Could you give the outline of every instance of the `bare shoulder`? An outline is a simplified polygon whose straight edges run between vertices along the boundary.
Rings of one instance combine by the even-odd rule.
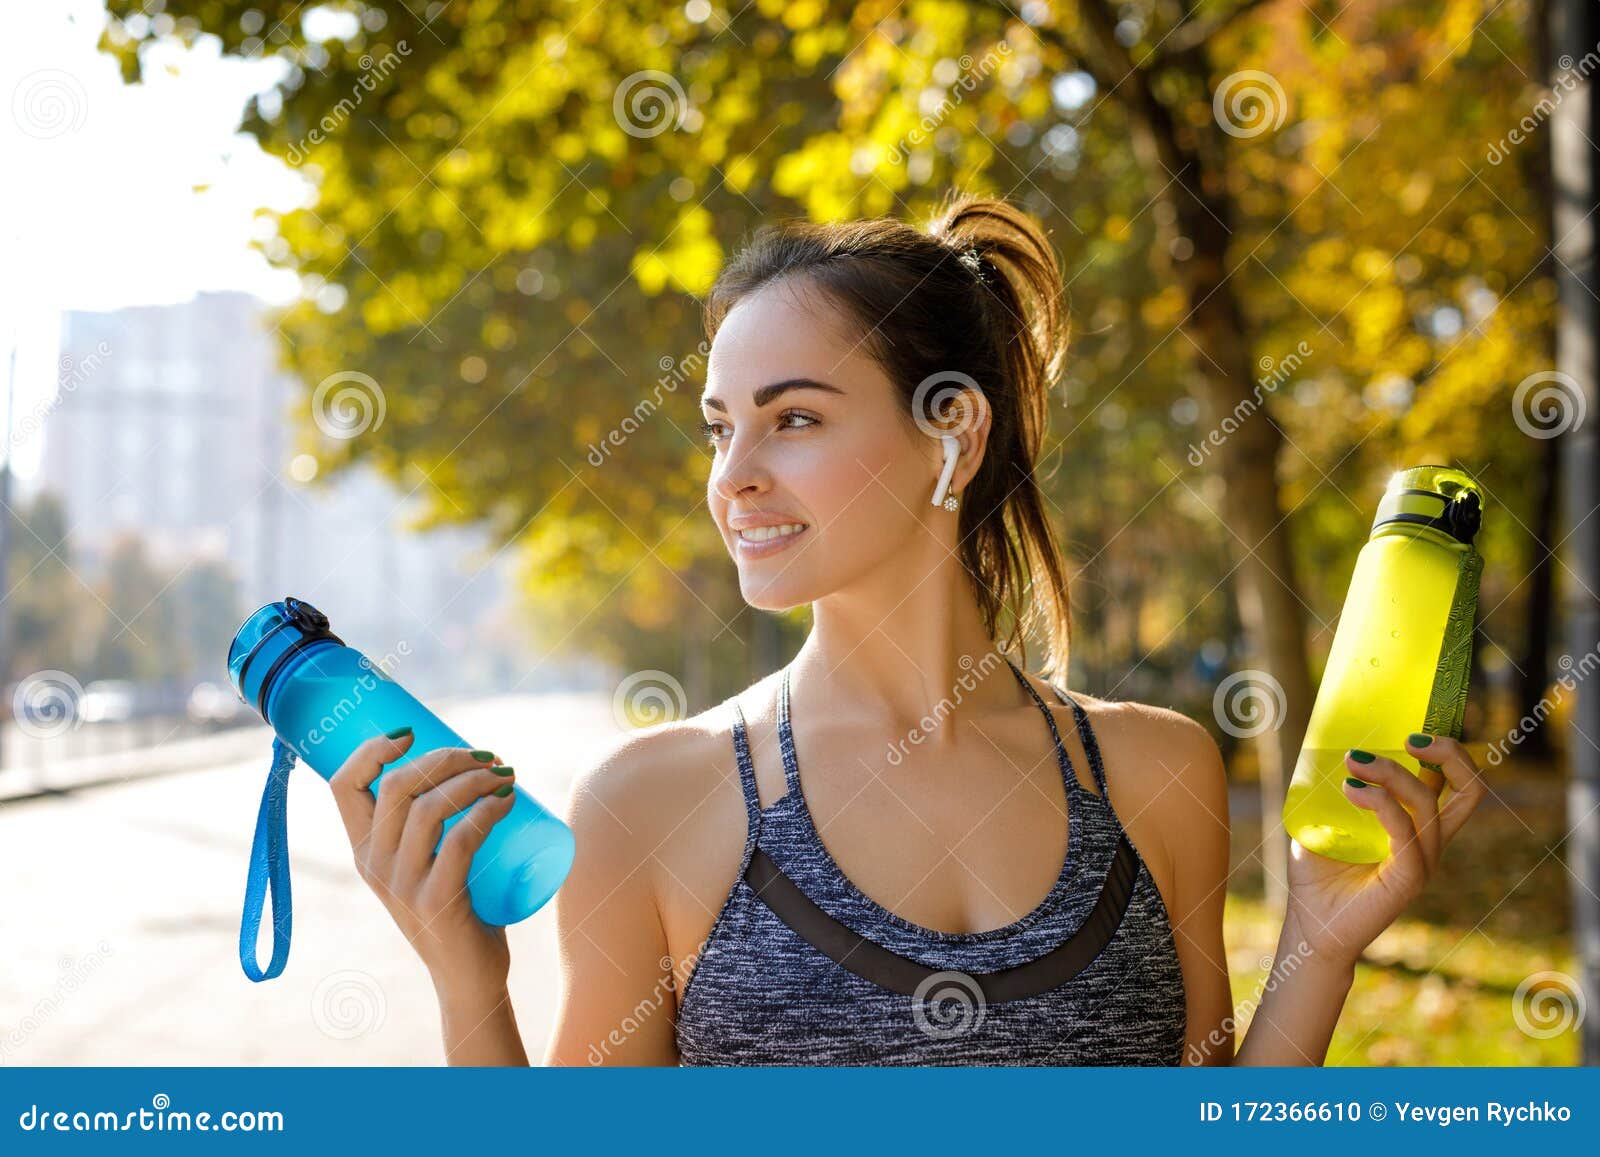
[[[1187,767],[1205,763],[1213,753],[1220,759],[1220,752],[1211,734],[1202,723],[1174,709],[1140,702],[1107,700],[1079,695],[1079,700],[1089,711],[1097,731],[1106,730],[1114,731],[1120,740],[1134,744],[1141,752],[1170,764],[1180,763]]]
[[[1108,780],[1112,780],[1112,792],[1117,790],[1114,778],[1118,772],[1138,786],[1129,788],[1149,797],[1155,807],[1167,802],[1178,809],[1196,804],[1226,801],[1224,766],[1219,747],[1208,729],[1195,719],[1171,708],[1130,701],[1117,702],[1090,698],[1086,704],[1106,758]],[[1112,745],[1116,750],[1116,770],[1112,770]]]
[[[1114,701],[1073,693],[1087,713],[1102,755],[1110,798],[1136,844],[1160,879],[1163,894],[1170,896],[1180,880],[1193,877],[1203,858],[1208,873],[1220,854],[1225,862],[1229,826],[1227,784],[1224,763],[1215,739],[1202,723],[1172,708],[1131,701]]]
[[[726,700],[691,718],[640,729],[622,737],[575,781],[570,812],[576,841],[596,879],[596,891],[609,894],[606,884],[647,896],[674,960],[690,959],[704,939],[737,873],[749,824],[731,735],[732,707]]]
[[[575,778],[571,809],[575,832],[582,839],[582,828],[617,839],[620,834],[651,848],[733,774],[737,793],[736,770],[729,735],[729,714],[726,702],[690,718],[650,726],[623,735]]]
[[[568,812],[577,847],[572,869],[552,902],[564,985],[550,1054],[566,1060],[593,1052],[595,1041],[612,1040],[620,1046],[611,1063],[670,1063],[675,1060],[670,1017],[649,1019],[648,1011],[659,1006],[664,992],[677,990],[670,977],[693,948],[696,928],[685,925],[683,911],[695,909],[700,893],[685,897],[680,879],[703,891],[683,862],[681,831],[706,823],[705,815],[719,811],[725,824],[740,823],[740,792],[735,774],[730,804],[718,772],[718,733],[726,728],[714,709],[694,718],[657,725],[619,736],[581,770],[573,786]],[[622,1040],[614,1027],[638,1019]],[[736,865],[741,847],[734,834],[731,854]],[[707,840],[721,854],[721,841]]]

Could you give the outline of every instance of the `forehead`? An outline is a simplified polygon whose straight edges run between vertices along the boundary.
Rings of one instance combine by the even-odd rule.
[[[747,394],[762,383],[793,378],[809,378],[842,384],[877,372],[877,366],[860,334],[819,290],[800,287],[793,279],[772,283],[739,301],[729,312],[718,330],[707,361],[707,392],[724,398],[735,387]]]

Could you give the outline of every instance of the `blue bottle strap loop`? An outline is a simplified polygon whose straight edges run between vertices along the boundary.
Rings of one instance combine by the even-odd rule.
[[[255,983],[278,976],[287,964],[291,941],[292,907],[289,853],[287,843],[287,793],[289,776],[297,758],[294,749],[276,736],[273,743],[273,760],[259,808],[246,885],[239,940],[239,959],[245,975]],[[271,889],[273,940],[272,956],[264,971],[257,962],[257,944],[268,885]]]

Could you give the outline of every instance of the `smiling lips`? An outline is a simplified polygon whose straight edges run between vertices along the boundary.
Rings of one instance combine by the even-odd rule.
[[[742,558],[760,558],[787,548],[804,532],[808,529],[808,525],[800,522],[765,522],[761,524],[749,524],[735,527],[738,555]]]
[[[790,523],[778,525],[751,527],[737,531],[742,540],[750,542],[764,542],[772,539],[797,533],[806,528],[802,523]]]

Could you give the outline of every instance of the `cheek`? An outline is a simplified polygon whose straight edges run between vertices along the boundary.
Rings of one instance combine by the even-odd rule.
[[[817,462],[808,472],[807,492],[814,495],[813,513],[841,531],[856,527],[869,534],[878,534],[893,526],[912,521],[918,515],[916,498],[926,503],[931,495],[932,482],[922,486],[923,467],[903,440],[877,437],[854,440],[852,444],[831,448],[825,460]]]

